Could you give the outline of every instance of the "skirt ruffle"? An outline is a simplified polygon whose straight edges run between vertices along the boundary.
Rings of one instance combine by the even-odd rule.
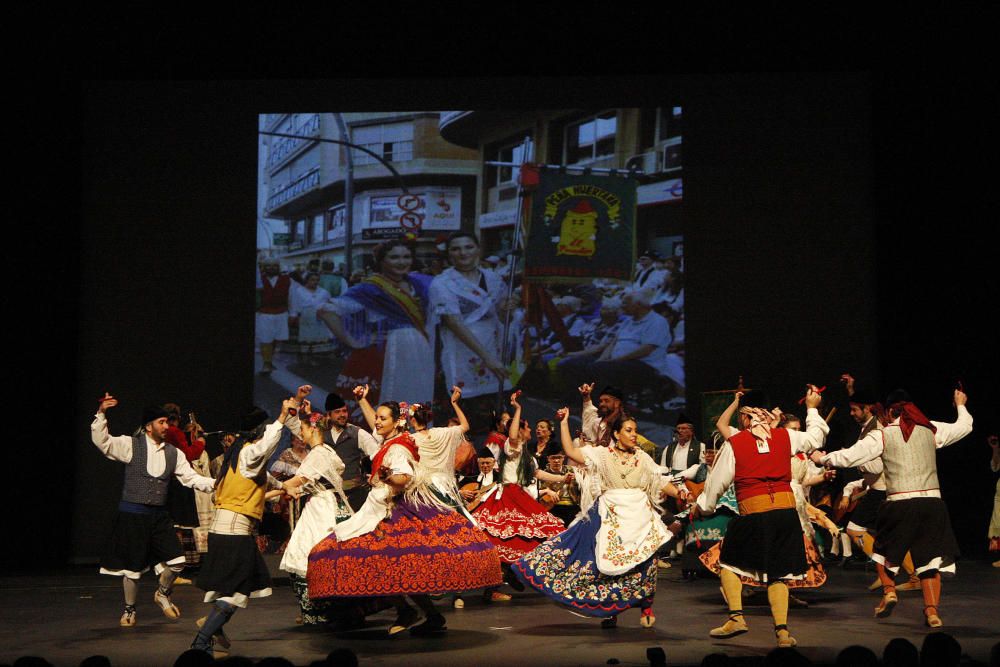
[[[503,582],[497,551],[483,533],[455,511],[423,506],[419,507],[403,499],[393,509],[389,517],[379,523],[374,531],[340,542],[332,532],[310,551],[307,577],[310,598],[378,596],[443,593],[497,586]]]
[[[505,484],[499,499],[494,492],[472,512],[479,525],[486,533],[490,541],[496,548],[502,562],[511,563],[533,550],[546,540],[560,534],[567,528],[562,520],[550,513],[517,484]]]
[[[624,574],[613,576],[603,574],[596,567],[595,543],[597,534],[602,525],[597,502],[583,519],[577,520],[564,532],[541,545],[512,564],[512,570],[520,580],[557,602],[585,615],[597,617],[614,616],[651,598],[655,592],[657,571],[655,558],[650,558]]]

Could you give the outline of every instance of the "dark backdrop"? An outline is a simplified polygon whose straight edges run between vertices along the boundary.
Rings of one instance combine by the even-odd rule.
[[[731,385],[738,373],[785,404],[799,395],[804,380],[828,384],[846,369],[884,389],[905,385],[932,418],[951,420],[950,385],[960,377],[968,387],[978,428],[971,438],[940,456],[944,491],[966,554],[982,555],[992,493],[984,426],[996,409],[994,331],[987,318],[998,302],[988,233],[974,224],[988,217],[988,162],[977,147],[993,137],[977,83],[941,66],[916,71],[877,67],[860,74],[721,74],[540,80],[375,80],[296,83],[126,83],[63,81],[50,135],[37,139],[38,150],[58,149],[61,179],[32,202],[28,213],[44,233],[19,275],[36,277],[59,298],[33,301],[22,312],[25,322],[48,322],[27,345],[8,348],[9,355],[36,360],[22,391],[48,410],[50,435],[33,451],[13,515],[25,548],[4,554],[20,565],[51,565],[96,555],[108,532],[121,482],[121,466],[102,459],[89,442],[88,427],[98,396],[107,388],[124,402],[112,415],[113,432],[131,431],[146,403],[174,400],[193,407],[208,426],[228,422],[252,401],[253,293],[257,112],[295,110],[503,107],[515,99],[531,107],[644,105],[676,100],[685,106],[685,231],[688,262],[688,395]]]

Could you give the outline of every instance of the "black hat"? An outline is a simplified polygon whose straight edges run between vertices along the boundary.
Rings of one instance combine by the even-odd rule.
[[[891,406],[896,403],[903,402],[912,402],[910,395],[904,389],[895,389],[887,396],[885,404],[887,406]]]
[[[639,257],[648,257],[654,260],[660,259],[660,255],[654,250],[646,250],[639,255]]]
[[[325,412],[328,412],[339,409],[345,406],[346,404],[343,398],[338,394],[334,392],[330,392],[325,399]]]
[[[753,390],[745,393],[740,400],[740,407],[748,407],[768,409],[768,410],[772,407],[768,395],[762,390]]]
[[[874,393],[864,388],[855,388],[854,392],[848,399],[848,403],[862,405],[873,405],[878,402],[874,394]]]
[[[621,388],[610,385],[603,387],[603,389],[598,393],[598,397],[602,395],[607,395],[611,396],[620,400],[624,400],[624,393]]]
[[[477,458],[496,458],[495,454],[486,446],[482,446],[477,450],[476,454]]]
[[[561,445],[550,441],[546,446],[542,453],[542,457],[546,458],[550,456],[559,455],[564,455],[564,451]]]
[[[689,424],[693,426],[694,422],[683,413],[678,413],[674,426],[678,426],[682,424]]]
[[[239,420],[239,427],[240,431],[252,431],[259,426],[268,420],[268,413],[255,405],[251,410],[241,416]]]
[[[144,426],[160,418],[169,418],[170,414],[160,406],[148,406],[143,409],[142,420],[142,425]]]

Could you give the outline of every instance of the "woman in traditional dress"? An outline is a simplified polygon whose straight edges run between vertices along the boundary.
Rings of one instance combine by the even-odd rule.
[[[426,621],[410,631],[418,636],[445,630],[445,619],[434,607],[429,595],[500,585],[501,573],[496,551],[483,533],[442,501],[431,489],[430,474],[421,463],[418,449],[395,402],[383,402],[374,412],[374,429],[384,444],[372,460],[371,491],[361,509],[351,518],[336,525],[332,533],[315,546],[309,556],[308,585],[311,598],[387,596],[391,599],[399,614],[389,629],[389,634],[396,634],[414,625],[418,619],[418,612],[403,598],[408,595],[426,615]],[[359,388],[360,403],[366,403],[367,388]]]
[[[278,568],[289,573],[291,586],[300,606],[300,614],[297,621],[308,626],[332,621],[327,604],[313,601],[309,596],[306,579],[309,551],[331,532],[336,524],[350,517],[353,513],[344,493],[342,475],[345,465],[333,448],[323,442],[323,431],[329,429],[319,412],[301,423],[301,438],[310,448],[309,453],[297,468],[294,476],[284,483],[285,492],[304,505]]]
[[[993,509],[988,532],[989,549],[990,555],[1000,556],[1000,479],[998,479],[995,492]],[[1000,439],[996,434],[988,436],[988,444],[992,447],[991,470],[995,473],[1000,472]],[[1000,558],[992,563],[992,567],[1000,567]]]
[[[519,392],[515,392],[509,400],[516,410],[510,422],[508,439],[501,451],[498,464],[501,483],[482,497],[481,502],[471,513],[496,547],[503,563],[510,564],[530,552],[543,542],[565,530],[563,522],[544,508],[538,501],[537,478],[549,481],[568,481],[573,478],[568,474],[556,475],[539,470],[531,453],[525,451],[531,431],[521,419],[521,406],[517,400]],[[517,589],[521,588],[516,579],[507,577]]]
[[[318,315],[341,342],[353,349],[336,381],[335,391],[346,399],[351,398],[353,387],[360,385],[370,385],[372,400],[430,402],[433,397],[435,367],[434,360],[435,324],[426,317],[430,276],[412,272],[413,254],[411,246],[402,240],[393,240],[377,246],[374,253],[378,272],[347,290],[342,296],[330,300],[318,308]]]
[[[318,309],[332,298],[331,293],[327,290],[320,286],[321,276],[317,273],[311,272],[306,275],[304,284],[293,283],[290,292],[289,315],[297,319],[298,323],[298,333],[297,340],[300,345],[305,347],[307,354],[311,353],[314,345],[325,343],[330,339],[329,331],[319,319],[317,313]]]
[[[672,536],[657,514],[663,496],[684,497],[686,492],[663,480],[659,467],[651,457],[637,447],[636,421],[628,415],[621,416],[611,428],[614,439],[611,447],[577,446],[570,436],[567,408],[559,412],[562,445],[567,458],[589,469],[582,491],[580,517],[561,535],[545,543],[513,564],[512,569],[519,578],[554,600],[582,614],[602,618],[602,628],[614,628],[620,613],[635,606],[642,607],[640,625],[650,627],[656,622],[652,607],[657,575],[655,554]]]
[[[447,386],[462,386],[465,397],[472,398],[510,388],[507,369],[502,361],[500,348],[503,338],[503,326],[498,312],[507,295],[507,285],[494,271],[480,268],[480,253],[479,242],[475,235],[467,232],[455,232],[449,238],[447,249],[451,266],[433,279],[430,286],[431,313],[441,321],[441,363]]]

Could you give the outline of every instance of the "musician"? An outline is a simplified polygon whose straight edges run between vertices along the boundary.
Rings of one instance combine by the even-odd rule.
[[[567,527],[576,517],[580,510],[580,489],[575,476],[566,481],[539,481],[540,500],[545,507],[551,505],[550,512],[562,520]],[[560,446],[552,442],[545,452],[546,466],[544,471],[558,477],[564,477],[568,472],[571,476],[573,472],[565,467],[565,457]]]
[[[799,432],[777,427],[777,416],[767,410],[767,398],[760,392],[749,392],[741,408],[740,399],[745,395],[740,391],[716,424],[720,432],[727,437],[727,445],[720,449],[704,489],[691,511],[692,520],[713,513],[719,498],[734,484],[740,512],[728,525],[719,556],[721,584],[729,607],[729,617],[723,625],[710,631],[712,637],[726,639],[749,631],[742,610],[742,575],[766,586],[778,647],[790,647],[796,644],[787,627],[789,592],[785,580],[804,578],[808,568],[801,526],[791,485],[791,457],[799,452],[807,453],[822,446],[829,428],[817,411],[822,395],[809,384],[805,402],[807,409],[806,432]],[[733,435],[729,422],[738,408],[741,430]]]
[[[500,484],[500,474],[497,468],[496,459],[491,449],[484,445],[477,452],[477,462],[478,470],[477,474],[466,476],[460,479],[458,483],[460,495],[467,504],[468,511],[473,511],[479,504],[484,496]],[[484,589],[483,598],[486,603],[508,601],[512,599],[511,595],[499,591],[499,586]],[[452,605],[457,609],[464,608],[465,602],[461,594],[455,593]]]
[[[694,438],[694,424],[681,412],[675,423],[675,438],[662,452],[659,463],[663,472],[668,475],[674,484],[680,484],[689,481],[701,484],[707,475],[706,454],[706,445]],[[684,578],[689,578],[694,572],[697,566],[697,557],[686,559],[683,569]],[[671,540],[673,553],[679,556],[684,553],[684,540]],[[670,513],[676,513],[682,510],[675,499],[669,497],[665,504]]]
[[[123,627],[135,626],[138,579],[153,565],[159,577],[159,585],[153,599],[167,618],[178,619],[181,613],[170,598],[174,581],[184,566],[185,558],[170,517],[165,508],[169,480],[175,478],[185,486],[211,492],[214,486],[214,479],[194,473],[186,458],[164,439],[168,426],[168,413],[160,407],[145,408],[143,412],[143,433],[135,436],[109,436],[106,411],[118,405],[118,400],[107,393],[101,400],[91,428],[92,441],[105,457],[125,464],[125,479],[119,508],[105,552],[101,559],[100,573],[122,577],[125,607],[119,623]]]
[[[966,407],[967,396],[960,388],[952,395],[958,418],[952,423],[930,421],[913,403],[905,390],[894,390],[886,399],[887,408],[876,410],[881,429],[875,429],[851,447],[827,454],[813,452],[811,456],[814,462],[833,467],[854,467],[881,457],[884,466],[887,500],[878,513],[873,558],[883,587],[883,598],[874,612],[879,619],[889,616],[898,600],[894,578],[907,551],[911,551],[923,592],[925,624],[933,628],[944,625],[938,614],[941,586],[941,572],[954,573],[958,546],[951,528],[947,507],[941,497],[936,468],[936,450],[960,440],[971,432],[973,420]]]

